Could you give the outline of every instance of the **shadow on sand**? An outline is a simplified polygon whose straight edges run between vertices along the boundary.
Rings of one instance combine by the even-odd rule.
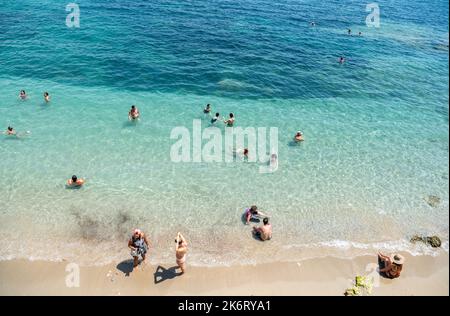
[[[169,279],[172,279],[178,276],[182,275],[181,271],[177,273],[176,270],[179,266],[174,266],[170,268],[167,269],[161,266],[158,266],[154,274],[154,283],[157,284]]]
[[[124,276],[129,276],[129,275],[133,270],[133,259],[129,259],[121,262],[115,267],[126,275]]]

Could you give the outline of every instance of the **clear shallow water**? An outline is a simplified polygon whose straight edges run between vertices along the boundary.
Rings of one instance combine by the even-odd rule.
[[[173,261],[173,237],[180,229],[191,242],[190,262],[194,264],[226,264],[299,259],[325,254],[345,255],[396,249],[408,250],[416,254],[430,251],[404,242],[412,234],[437,234],[448,241],[448,4],[441,0],[428,3],[392,1],[380,4],[382,18],[379,30],[365,27],[365,3],[358,1],[341,2],[285,1],[277,5],[263,1],[229,2],[132,1],[122,6],[120,2],[78,1],[81,9],[81,29],[66,29],[64,6],[50,1],[19,1],[0,5],[0,112],[0,126],[13,125],[17,130],[33,132],[25,139],[0,138],[0,241],[0,258],[66,259],[88,264],[128,259],[126,244],[130,229],[138,226],[148,233],[154,244],[150,261]],[[201,111],[206,102],[222,113],[235,112],[238,126],[275,126],[279,128],[279,170],[272,174],[258,174],[258,164],[177,164],[170,162],[170,132],[174,126],[192,126],[192,118],[204,119]],[[274,240],[264,244],[256,242],[239,218],[244,208],[254,203],[273,216]],[[63,183],[74,173],[87,179],[87,185],[79,190],[66,190]],[[126,115],[131,104],[138,105],[143,119],[136,125],[129,125]],[[306,142],[299,146],[289,146],[290,139],[297,129],[304,130]],[[430,195],[440,196],[441,203],[434,209],[424,201]],[[26,89],[31,98],[24,103],[17,99],[18,90]],[[42,91],[50,91],[52,104],[42,105]],[[346,28],[363,32],[363,37],[347,37]],[[337,57],[343,53],[349,61],[338,66]],[[318,25],[312,29],[307,23],[313,19]]]

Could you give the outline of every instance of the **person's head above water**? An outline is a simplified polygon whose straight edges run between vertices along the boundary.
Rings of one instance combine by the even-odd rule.
[[[269,224],[269,220],[266,216],[263,220],[263,224],[265,225]]]
[[[131,108],[133,111],[135,109],[135,105],[132,105]]]
[[[21,94],[25,94],[25,90],[21,90],[20,93]]]
[[[208,104],[207,103],[206,108],[210,108],[210,104]]]
[[[215,116],[218,117],[221,115],[218,113],[216,113]]]
[[[11,132],[12,130],[13,132],[13,128],[10,126],[8,126],[7,130]]]
[[[76,180],[78,180],[76,175],[73,175],[72,178],[72,180],[74,183],[78,181]]]
[[[48,96],[50,94],[48,92],[44,92],[44,96]]]
[[[230,118],[233,118],[234,116],[233,112],[232,114],[231,112],[229,115]]]
[[[252,205],[250,208],[250,212],[254,214],[257,213],[257,206],[256,205]]]
[[[302,136],[302,132],[301,131],[297,131],[296,136]]]
[[[245,154],[243,155],[248,155],[249,151],[246,147],[243,152]]]

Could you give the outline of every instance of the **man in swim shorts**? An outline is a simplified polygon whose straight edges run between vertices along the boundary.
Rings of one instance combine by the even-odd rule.
[[[85,179],[78,179],[76,175],[73,175],[72,178],[67,181],[67,184],[71,187],[79,187],[83,185],[85,181],[83,180]]]
[[[48,92],[44,92],[44,99],[46,103],[47,101],[47,104],[50,100],[50,96]]]
[[[128,243],[128,246],[131,250],[131,257],[132,255],[134,261],[133,264],[133,268],[137,267],[139,264],[139,257],[142,257],[142,262],[145,261],[146,257],[146,253],[148,250],[149,246],[149,242],[147,238],[143,232],[139,229],[135,229],[133,232],[131,237]]]
[[[7,130],[5,132],[6,135],[16,135],[16,132],[12,127],[8,126]]]
[[[269,224],[269,220],[266,216],[263,221],[263,225],[259,227],[254,226],[253,229],[254,234],[263,241],[270,240],[272,237],[272,227],[270,223]]]
[[[184,274],[186,270],[186,266],[185,262],[186,262],[187,247],[187,243],[185,239],[182,234],[178,232],[175,242],[176,242],[176,262],[178,266],[181,270],[181,274]]]

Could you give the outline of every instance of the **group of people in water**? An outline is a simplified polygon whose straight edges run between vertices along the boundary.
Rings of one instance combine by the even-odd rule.
[[[211,105],[209,104],[207,104],[203,111],[206,115],[207,114],[211,116],[211,122],[210,120],[211,125],[213,125],[217,123],[217,122],[221,120],[220,115],[221,114],[217,112],[213,117],[212,112]],[[229,127],[232,127],[234,124],[235,120],[234,115],[233,113],[229,113],[229,115],[228,119],[223,119],[224,124]]]
[[[22,100],[27,100],[28,98],[28,96],[26,92],[24,91],[26,90],[21,90],[19,93],[19,98]],[[44,92],[43,94],[44,100],[46,103],[50,102],[50,96],[48,92]]]

